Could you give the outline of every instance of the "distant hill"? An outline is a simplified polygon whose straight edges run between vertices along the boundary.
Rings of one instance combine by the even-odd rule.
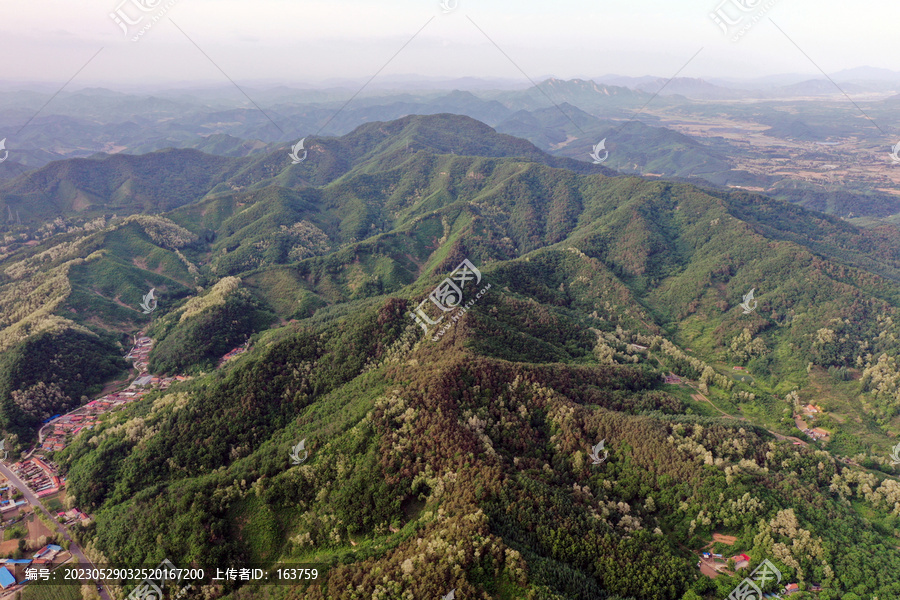
[[[88,159],[75,159],[55,162],[0,185],[0,209],[18,211],[23,220],[36,220],[76,214],[95,215],[107,213],[162,212],[199,199],[217,183],[235,172],[240,164],[236,159],[210,155],[193,150],[165,150],[140,157],[125,155],[100,156]]]
[[[641,82],[636,87],[641,90],[653,94],[658,93],[665,96],[678,95],[694,99],[733,99],[746,98],[746,92],[718,86],[698,78],[677,77],[671,80],[660,78],[650,81]]]
[[[814,79],[776,88],[770,94],[774,96],[819,96],[841,94],[842,90],[847,93],[858,93],[868,91],[864,86],[852,83],[845,83],[839,90],[832,82],[825,79]]]
[[[564,80],[554,78],[541,81],[536,86],[520,92],[512,92],[497,96],[499,100],[511,108],[530,110],[549,106],[548,97],[558,103],[563,101],[579,106],[582,110],[591,111],[617,109],[628,106],[633,106],[650,98],[650,94],[622,87],[597,83],[593,81],[580,79]]]
[[[180,142],[176,140],[162,139],[128,148],[128,154],[144,154],[170,148],[177,142],[179,147],[183,149],[194,149],[207,154],[230,157],[242,157],[267,151],[271,151],[271,144],[266,143],[259,140],[245,140],[221,133],[197,139],[193,142]]]
[[[882,81],[896,84],[900,83],[900,72],[894,70],[867,66],[848,68],[832,74],[832,78],[839,82],[844,81]]]

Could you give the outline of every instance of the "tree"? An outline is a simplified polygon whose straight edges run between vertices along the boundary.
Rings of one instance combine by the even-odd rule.
[[[11,393],[12,400],[23,413],[40,420],[47,419],[61,406],[69,406],[72,400],[64,393],[58,384],[52,383],[48,385],[43,381],[39,381],[38,383],[24,390],[16,390]]]

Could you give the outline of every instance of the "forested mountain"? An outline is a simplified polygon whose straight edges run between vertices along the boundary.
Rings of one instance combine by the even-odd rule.
[[[122,155],[99,155],[93,158],[58,161],[0,185],[0,211],[18,214],[18,221],[26,223],[61,217],[165,212],[200,199],[211,193],[219,193],[251,187],[256,190],[270,185],[294,186],[308,184],[325,185],[356,168],[382,169],[420,150],[441,154],[451,153],[489,157],[516,157],[581,172],[597,171],[585,162],[549,156],[524,140],[500,134],[478,121],[451,115],[436,115],[426,119],[409,117],[392,122],[365,125],[340,138],[308,138],[306,145],[311,155],[319,159],[288,170],[284,158],[290,146],[282,144],[274,151],[241,159],[207,154],[198,151],[167,149],[140,156]]]
[[[733,547],[718,543],[713,550],[771,560],[801,590],[794,598],[900,597],[900,558],[896,555],[900,489],[888,451],[900,427],[899,317],[900,233],[889,224],[867,229],[758,194],[618,175],[600,165],[555,156],[467,117],[442,114],[366,124],[339,138],[308,137],[306,160],[292,165],[288,146],[243,157],[211,156],[192,149],[58,161],[3,185],[0,210],[19,212],[25,224],[8,225],[0,265],[0,417],[14,451],[22,449],[45,413],[77,404],[111,377],[121,376],[126,335],[144,329],[156,342],[149,359],[153,372],[195,376],[112,413],[54,457],[67,474],[70,495],[95,518],[78,537],[101,562],[152,563],[167,557],[182,567],[293,561],[321,564],[323,580],[311,585],[203,589],[209,599],[441,598],[454,589],[456,598],[559,600],[725,598],[750,570],[709,579],[696,568],[697,555],[717,533],[735,536]],[[796,411],[809,402],[821,406],[828,440],[794,444]],[[463,308],[443,313],[433,303],[448,300],[447,282],[461,286]],[[217,358],[248,338],[252,351],[217,368]],[[138,306],[149,288],[159,291],[159,308],[148,316]],[[60,214],[59,224],[28,229],[28,219]],[[290,456],[301,439],[310,455],[299,466]],[[690,380],[691,386],[663,383],[670,371]],[[72,352],[83,361],[59,367]]]

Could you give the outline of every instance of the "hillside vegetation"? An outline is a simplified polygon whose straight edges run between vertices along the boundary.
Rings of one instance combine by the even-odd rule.
[[[112,413],[57,455],[76,503],[96,516],[78,536],[96,556],[118,563],[172,562],[199,566],[286,561],[321,563],[325,575],[318,584],[216,590],[228,599],[441,598],[455,587],[456,597],[541,600],[725,598],[747,573],[708,579],[696,569],[697,553],[719,532],[738,538],[727,551],[773,561],[788,581],[824,587],[794,598],[886,598],[900,595],[900,564],[895,552],[900,491],[888,451],[900,427],[897,311],[900,306],[900,234],[890,225],[868,229],[756,194],[714,192],[685,184],[616,176],[598,166],[552,157],[466,117],[439,115],[368,124],[341,138],[308,139],[309,159],[294,166],[283,151],[224,160],[191,153],[197,162],[227,160],[228,171],[194,187],[162,216],[100,216],[31,245],[12,240],[0,265],[3,331],[16,362],[0,361],[0,423],[23,439],[49,407],[77,404],[97,384],[121,372],[123,334],[145,329],[155,339],[151,370],[197,376]],[[421,305],[436,320],[429,296],[466,259],[481,272],[477,286],[462,289],[466,308],[424,333],[411,314]],[[825,409],[816,424],[832,433],[827,441],[793,444],[795,412],[809,402]],[[61,347],[88,361],[59,367],[47,349]],[[250,338],[252,351],[218,369],[221,355]],[[150,287],[156,289],[160,307],[147,316],[138,305]],[[309,459],[293,465],[290,452],[303,439]],[[688,379],[689,387],[662,383],[669,371]],[[598,463],[589,456],[602,440],[609,455]],[[56,327],[68,332],[65,343],[44,338]],[[739,306],[752,288],[757,302],[748,312]]]

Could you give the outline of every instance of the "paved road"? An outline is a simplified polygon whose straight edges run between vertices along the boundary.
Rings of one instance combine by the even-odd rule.
[[[63,539],[70,541],[69,551],[79,563],[94,566],[92,562],[83,553],[81,549],[71,538],[65,527],[57,522],[55,517],[47,510],[36,496],[14,472],[4,463],[0,461],[0,471],[23,495],[27,502],[37,509],[40,509],[52,522],[56,524],[57,531]],[[102,600],[111,600],[104,586],[100,593]]]

